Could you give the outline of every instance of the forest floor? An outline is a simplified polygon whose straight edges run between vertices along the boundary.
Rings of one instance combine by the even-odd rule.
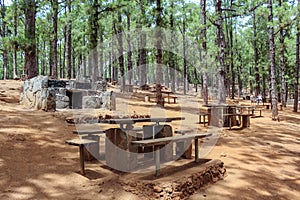
[[[64,117],[74,115],[74,113],[62,110],[55,112],[36,111],[19,104],[19,96],[22,82],[18,81],[9,80],[0,82],[0,199],[122,199],[126,200],[145,199],[145,195],[140,195],[145,192],[138,187],[139,180],[145,176],[134,173],[121,173],[110,169],[98,162],[86,162],[87,175],[83,176],[78,173],[79,163],[78,148],[64,144],[65,140],[77,137],[71,132],[77,127],[66,122]],[[222,130],[219,138],[211,151],[206,153],[205,158],[224,162],[227,172],[225,179],[205,187],[193,195],[189,199],[231,200],[236,199],[270,199],[295,200],[300,198],[300,113],[293,113],[291,107],[286,107],[283,111],[279,111],[280,121],[271,121],[271,110],[263,110],[263,117],[251,118],[251,124],[250,128],[240,129],[234,128],[229,131],[226,127]],[[182,129],[189,128],[192,123],[198,131],[206,131],[202,124],[197,124],[198,118],[195,114],[197,110],[187,105],[188,98],[192,101],[198,98],[192,95],[180,96],[178,104],[166,104],[166,116],[185,116],[192,119],[187,123],[176,121],[171,126]],[[146,114],[150,112],[152,117],[157,114],[152,110],[154,103],[148,103],[129,95],[124,101],[117,103],[117,109],[125,106],[132,113]],[[135,181],[136,190],[124,189],[128,180]],[[168,173],[170,180],[178,178],[176,173]],[[192,160],[174,161],[179,165],[183,163],[192,162]],[[189,168],[181,169],[182,174],[188,173]],[[245,101],[240,103],[250,104]],[[162,173],[166,172],[163,167]]]

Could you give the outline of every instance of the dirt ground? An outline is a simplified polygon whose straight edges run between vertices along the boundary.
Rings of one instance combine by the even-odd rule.
[[[47,112],[30,109],[19,104],[19,95],[22,82],[18,81],[9,80],[0,82],[0,199],[122,199],[127,200],[146,199],[147,195],[138,185],[141,180],[147,178],[151,181],[159,181],[149,175],[142,175],[134,173],[122,173],[108,168],[100,162],[86,162],[87,176],[82,176],[79,172],[79,163],[78,148],[64,144],[65,140],[77,137],[71,131],[78,127],[65,121],[65,117],[75,115],[74,113],[67,111]],[[251,127],[243,129],[232,128],[232,130],[222,129],[220,136],[210,152],[202,149],[205,154],[204,159],[218,159],[224,162],[227,172],[225,179],[205,187],[188,198],[194,200],[199,199],[222,200],[243,199],[298,200],[300,195],[300,113],[292,113],[292,107],[288,107],[279,112],[281,122],[271,121],[271,110],[263,110],[263,117],[251,118]],[[199,110],[186,102],[199,103],[194,94],[179,99],[180,104],[166,104],[167,112],[163,113],[168,116],[185,116],[188,122],[171,122],[174,127],[179,129],[194,128],[202,132],[208,131],[202,124],[197,124],[198,119],[196,114]],[[117,104],[118,114],[124,114],[121,108],[125,108],[131,113],[146,114],[150,112],[151,116],[160,115],[163,111],[154,109],[151,103],[144,102],[133,96],[127,95],[126,100],[121,99]],[[181,177],[176,173],[163,169],[164,177],[171,180]],[[174,166],[185,165],[193,160],[180,160],[175,162]],[[185,168],[181,168],[179,174],[189,173],[189,165]],[[131,184],[131,189],[126,188],[126,184]],[[245,101],[240,103],[250,103]]]

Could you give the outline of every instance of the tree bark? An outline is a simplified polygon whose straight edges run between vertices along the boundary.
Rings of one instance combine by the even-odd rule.
[[[89,68],[93,71],[90,71],[92,77],[92,82],[94,83],[96,82],[99,71],[98,70],[98,52],[97,54],[98,34],[99,28],[98,21],[99,15],[98,6],[98,0],[93,0],[93,4],[91,6],[90,11],[89,22],[90,28],[89,26],[90,36],[89,46],[90,54],[91,58],[90,63],[91,66]]]
[[[3,1],[2,3],[2,1],[0,2],[2,25],[1,29],[0,27],[1,32],[0,33],[2,38],[6,37],[7,33],[7,28],[5,19],[6,13],[6,9],[4,0]],[[8,52],[6,48],[3,48],[2,52],[3,58],[3,79],[6,80],[4,79],[8,78],[7,70],[8,66]]]
[[[253,42],[254,54],[254,66],[256,87],[255,88],[255,96],[257,97],[260,93],[260,78],[258,64],[258,55],[257,40],[257,36],[256,19],[256,13],[254,9],[253,14],[253,32],[254,38]]]
[[[169,63],[171,83],[171,91],[175,93],[175,58],[173,52],[170,51],[169,54]],[[174,3],[172,0],[171,5],[170,23],[171,33],[171,48],[174,49],[175,47],[175,39],[174,22],[174,12],[173,14],[174,7]]]
[[[225,79],[226,75],[225,70],[225,49],[224,51],[225,46],[224,35],[222,26],[223,22],[222,13],[222,9],[221,4],[222,6],[222,2],[221,0],[217,0],[216,3],[216,10],[218,17],[217,22],[216,20],[217,30],[217,39],[219,50],[218,61],[219,59],[218,76],[217,74],[218,78],[218,103],[222,104],[226,103],[226,96]]]
[[[277,90],[276,75],[275,56],[275,47],[274,36],[273,17],[273,4],[272,0],[268,0],[268,4],[269,14],[268,18],[269,28],[268,26],[269,32],[269,58],[270,66],[271,74],[270,72],[271,84],[271,91],[270,89],[271,94],[272,112],[272,120],[279,120],[278,116],[277,97]]]
[[[15,80],[18,76],[17,65],[17,55],[18,45],[17,41],[14,42],[13,53],[13,77]],[[18,31],[18,4],[17,0],[14,0],[13,4],[14,8],[14,37],[17,37]]]
[[[296,112],[298,111],[299,92],[299,75],[300,61],[299,57],[300,35],[300,0],[298,0],[297,9],[298,7],[297,18],[297,27],[296,44],[296,64],[295,69],[294,90],[295,94],[294,95],[294,104],[293,111]]]
[[[203,104],[203,105],[207,105],[208,103],[208,89],[207,74],[206,69],[207,71],[207,61],[206,63],[207,55],[207,44],[206,39],[207,41],[207,36],[206,31],[207,33],[206,22],[206,0],[201,0],[200,5],[201,3],[201,17],[202,15],[201,22],[203,27],[201,31],[202,44],[204,63],[204,68],[202,78],[203,79],[202,86]]]
[[[127,13],[126,11],[127,23],[127,33],[128,31],[127,38],[127,44],[128,48],[127,55],[127,62],[128,78],[128,82],[131,86],[132,83],[133,73],[132,54],[131,49],[131,37],[130,32],[131,24],[131,20],[129,10]]]
[[[67,78],[70,79],[71,79],[72,65],[72,22],[71,18],[72,10],[72,6],[71,4],[72,0],[67,0],[68,15],[67,26],[67,30],[66,34],[67,38],[67,71]]]
[[[157,5],[157,9],[156,28],[157,28],[156,33],[156,48],[157,52],[156,57],[156,63],[157,67],[156,76],[156,101],[157,105],[164,106],[164,101],[163,101],[161,89],[162,89],[161,83],[162,75],[161,67],[162,63],[162,33],[161,28],[162,23],[161,12],[162,14],[161,0],[158,0],[156,1]]]
[[[281,102],[283,107],[286,107],[286,102],[287,98],[286,89],[285,70],[285,44],[284,42],[285,38],[284,33],[284,29],[280,29],[280,39],[279,37],[280,43],[280,60],[281,78]],[[280,15],[279,19],[279,23],[282,24],[282,18]],[[279,5],[281,8],[282,4],[282,0],[279,0]]]
[[[183,25],[182,23],[183,27],[182,31],[183,43],[183,71],[184,91],[183,89],[185,95],[187,92],[187,51],[186,47],[187,49],[186,34],[186,19],[185,6],[184,1],[182,1],[183,5]]]
[[[53,0],[51,1],[52,7],[52,11],[53,11],[52,15],[53,29],[52,49],[52,70],[51,74],[52,78],[57,79],[58,75],[57,71],[58,65],[58,55],[57,50],[58,32],[57,34],[58,28],[58,0]]]
[[[36,39],[35,35],[35,31],[36,27],[35,28],[36,14],[36,4],[35,0],[25,0],[24,4],[25,6],[25,37],[28,43],[27,44],[25,50],[25,70],[27,74],[29,79],[34,77],[38,75],[38,71],[36,57],[36,43],[35,39]]]
[[[121,13],[122,12],[118,11],[118,36],[117,34],[118,42],[118,50],[119,54],[118,56],[119,64],[121,79],[121,92],[124,92],[125,88],[125,79],[124,64],[123,47],[123,41],[122,24],[122,18]]]

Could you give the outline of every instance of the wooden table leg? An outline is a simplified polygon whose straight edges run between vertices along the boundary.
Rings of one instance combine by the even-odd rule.
[[[157,146],[155,149],[156,155],[155,153],[156,167],[156,176],[159,176],[160,174],[160,148]]]
[[[84,144],[80,144],[79,146],[80,158],[80,171],[82,175],[85,175],[85,171],[84,167],[85,169],[84,164]]]
[[[195,140],[195,162],[198,162],[199,154],[198,141],[197,137]]]

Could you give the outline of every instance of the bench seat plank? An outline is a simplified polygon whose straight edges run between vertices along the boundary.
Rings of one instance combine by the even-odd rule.
[[[106,132],[102,130],[91,130],[87,129],[89,130],[73,130],[73,134],[79,134],[80,135],[85,134],[89,135],[94,134],[103,134]]]
[[[173,142],[183,141],[189,139],[197,139],[207,137],[213,135],[210,133],[206,134],[189,134],[177,136],[172,137],[168,137],[153,139],[143,140],[137,141],[133,141],[130,143],[137,145],[145,147],[152,146],[157,146],[166,144],[172,141]]]
[[[76,146],[85,145],[96,143],[97,143],[97,141],[88,139],[70,139],[72,140],[67,140],[65,141],[67,144]]]

